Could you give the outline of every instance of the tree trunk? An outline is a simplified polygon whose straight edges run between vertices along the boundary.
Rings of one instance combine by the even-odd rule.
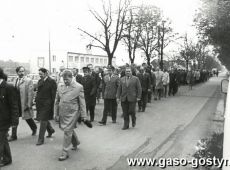
[[[108,56],[108,65],[111,65],[112,67],[112,60],[113,56],[111,54],[109,55]]]

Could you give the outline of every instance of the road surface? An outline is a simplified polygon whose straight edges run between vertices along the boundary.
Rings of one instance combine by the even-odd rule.
[[[169,157],[191,157],[191,154],[195,151],[194,147],[198,140],[210,134],[212,130],[213,117],[219,100],[223,97],[220,92],[220,82],[221,78],[213,77],[208,82],[194,86],[193,90],[189,90],[187,86],[180,87],[178,94],[173,97],[164,98],[160,101],[153,101],[147,107],[145,112],[137,113],[137,126],[128,130],[121,130],[124,120],[120,117],[121,113],[121,109],[119,105],[117,124],[113,124],[109,116],[107,126],[100,126],[97,122],[101,120],[103,104],[101,103],[96,106],[96,122],[94,122],[94,127],[90,129],[83,125],[80,125],[77,130],[81,143],[77,151],[70,151],[70,158],[62,162],[58,161],[61,152],[63,136],[63,132],[58,129],[58,124],[52,122],[56,131],[53,138],[45,140],[45,144],[41,146],[36,146],[37,136],[31,137],[31,131],[25,121],[21,120],[18,130],[18,140],[10,143],[14,163],[1,169],[6,170],[101,170],[160,169],[156,167],[128,167],[127,162],[127,158],[142,157],[152,158]]]

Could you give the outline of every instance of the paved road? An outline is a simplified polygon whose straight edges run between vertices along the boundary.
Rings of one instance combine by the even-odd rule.
[[[174,97],[164,98],[160,101],[155,101],[148,105],[146,112],[137,114],[137,127],[124,131],[121,130],[123,121],[119,114],[117,124],[112,124],[109,117],[107,126],[101,126],[95,122],[94,128],[90,129],[81,124],[77,130],[81,143],[79,150],[70,152],[70,158],[63,162],[58,162],[58,157],[61,153],[61,149],[63,134],[58,128],[57,124],[53,123],[56,130],[54,137],[46,140],[44,145],[40,146],[36,146],[37,137],[30,136],[31,132],[25,121],[21,121],[18,131],[18,141],[10,143],[13,157],[13,164],[1,169],[8,170],[97,170],[105,170],[103,169],[114,170],[141,169],[137,167],[128,167],[126,159],[134,157],[141,157],[158,158],[162,156],[167,157],[186,157],[194,151],[194,146],[198,139],[209,134],[210,125],[212,121],[213,113],[215,112],[217,104],[221,97],[219,86],[221,78],[213,77],[206,83],[195,86],[193,90],[188,90],[188,86],[181,86],[178,94]],[[96,121],[101,119],[103,106],[101,102],[97,107]],[[145,167],[145,169],[155,169],[152,167]],[[120,107],[118,112],[121,113]]]

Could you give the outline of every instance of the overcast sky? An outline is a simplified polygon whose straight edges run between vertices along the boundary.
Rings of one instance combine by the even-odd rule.
[[[81,36],[79,31],[75,28],[80,27],[85,29],[92,33],[98,31],[98,26],[93,17],[89,13],[89,8],[100,9],[101,0],[8,0],[0,2],[0,23],[1,27],[0,32],[0,59],[6,60],[11,59],[13,60],[27,62],[31,56],[41,53],[48,53],[48,45],[49,35],[50,33],[51,46],[52,50],[63,52],[66,54],[67,51],[80,52],[85,52],[85,48],[86,40]],[[192,33],[191,25],[194,12],[198,5],[198,0],[133,0],[133,5],[148,4],[154,4],[163,9],[165,15],[172,19],[174,28],[176,32],[184,33],[188,31],[188,32]],[[119,56],[123,52],[121,49],[115,54],[120,62]],[[113,4],[117,4],[119,0],[111,0]]]

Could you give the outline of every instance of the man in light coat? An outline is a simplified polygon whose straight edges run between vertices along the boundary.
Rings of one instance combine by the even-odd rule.
[[[19,116],[21,116],[24,121],[25,119],[27,123],[32,131],[32,136],[36,135],[37,129],[37,127],[33,119],[33,113],[32,106],[34,94],[33,81],[29,78],[25,76],[25,68],[22,66],[20,66],[16,68],[16,72],[18,76],[18,77],[14,83],[17,92],[17,96],[19,111]],[[17,125],[16,127],[12,128],[12,134],[9,140],[10,141],[11,141],[17,140]]]
[[[164,69],[163,78],[162,78],[164,90],[164,96],[166,99],[168,91],[168,87],[170,79],[169,78],[169,74],[167,70],[168,69]]]
[[[126,67],[125,72],[126,76],[122,77],[120,81],[120,84],[117,91],[117,101],[118,103],[120,99],[121,100],[121,104],[124,117],[124,125],[122,129],[123,130],[125,130],[129,128],[129,115],[131,115],[132,121],[132,126],[135,127],[136,123],[136,115],[135,117],[136,112],[135,110],[136,106],[136,102],[140,100],[141,98],[142,89],[141,86],[139,79],[135,76],[132,75],[132,72],[131,67]]]
[[[83,121],[86,120],[86,110],[84,94],[84,90],[82,85],[73,80],[73,76],[71,71],[67,70],[63,71],[63,76],[64,84],[60,84],[58,87],[55,101],[54,110],[55,114],[59,116],[59,125],[60,129],[64,131],[64,136],[62,154],[59,158],[59,162],[60,161],[66,160],[69,156],[68,151],[71,144],[71,142],[73,146],[73,150],[76,150],[77,147],[80,143],[76,134],[75,130],[78,118],[80,117]]]

